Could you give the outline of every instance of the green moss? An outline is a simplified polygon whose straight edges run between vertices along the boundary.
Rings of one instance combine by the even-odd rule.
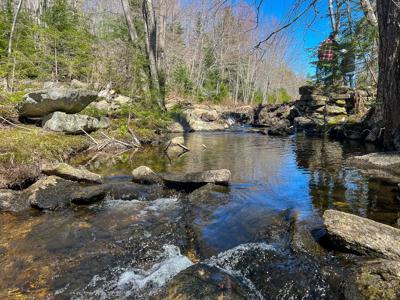
[[[25,91],[19,91],[17,92],[12,93],[2,92],[0,94],[0,104],[5,105],[16,104],[22,101],[23,97],[26,93]]]
[[[345,123],[347,120],[348,119],[347,116],[343,115],[339,115],[332,117],[328,117],[327,120],[328,125],[337,125]]]
[[[100,110],[94,107],[88,106],[83,110],[79,113],[85,115],[89,115],[89,116],[98,118],[108,116],[108,111],[106,110]]]
[[[75,136],[53,133],[46,132],[38,128],[31,126],[29,131],[17,128],[9,128],[0,130],[0,140],[2,141],[0,145],[0,153],[3,153],[0,157],[0,162],[6,162],[11,160],[15,163],[34,163],[43,160],[61,161],[66,159],[70,154],[88,147],[90,143],[86,137],[82,136]]]
[[[375,300],[382,299],[393,300],[397,299],[396,291],[395,288],[390,288],[388,285],[384,284],[382,280],[379,275],[372,274],[368,273],[362,273],[360,277],[359,282],[362,288],[362,294],[368,299],[377,299]]]

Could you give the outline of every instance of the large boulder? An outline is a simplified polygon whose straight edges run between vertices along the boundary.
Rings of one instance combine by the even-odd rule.
[[[42,117],[57,111],[73,114],[78,113],[91,103],[97,99],[97,92],[84,90],[56,88],[51,88],[51,89],[34,92],[25,95],[23,100],[17,107],[19,115],[25,117]]]
[[[102,181],[101,176],[84,169],[78,169],[71,166],[65,163],[61,163],[54,165],[42,165],[42,172],[49,176],[54,175],[68,180],[81,182],[94,183],[101,183]]]
[[[286,120],[293,121],[294,117],[293,116],[293,106],[289,104],[280,104],[276,105],[267,105],[258,107],[255,111],[254,121],[254,125],[258,126],[262,126],[273,127],[282,120]]]
[[[47,130],[72,134],[77,134],[82,133],[82,129],[87,132],[92,132],[101,129],[110,127],[110,121],[107,117],[96,118],[85,115],[73,114],[68,114],[61,112],[55,112],[48,115],[42,119],[42,127]]]
[[[159,175],[154,172],[153,170],[146,166],[140,166],[132,171],[133,181],[137,183],[144,184],[154,184],[161,183],[162,181]]]
[[[229,128],[229,125],[226,120],[222,119],[217,111],[213,109],[209,108],[205,106],[197,106],[195,107],[187,108],[181,113],[177,121],[187,130],[184,131],[221,131]]]
[[[220,170],[210,170],[202,172],[197,172],[182,174],[166,174],[162,176],[162,178],[166,186],[168,187],[187,190],[193,190],[209,183],[212,183],[220,185],[228,185],[230,180],[231,172],[225,168]]]
[[[341,250],[364,255],[382,258],[400,260],[400,229],[396,228],[354,215],[333,210],[326,210],[323,216],[325,228],[331,245]]]

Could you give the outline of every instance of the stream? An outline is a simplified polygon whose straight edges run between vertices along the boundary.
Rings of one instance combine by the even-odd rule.
[[[128,184],[131,170],[144,164],[157,172],[181,173],[214,169],[230,169],[232,184],[228,187],[204,187],[189,195],[176,192],[163,193],[156,197],[133,199],[121,195],[121,199],[110,198],[98,204],[52,212],[29,211],[16,214],[0,213],[0,298],[75,299],[129,299],[168,298],[159,294],[178,273],[200,262],[236,277],[247,292],[247,298],[284,299],[340,299],[334,277],[325,273],[338,274],[345,261],[336,259],[335,255],[324,250],[317,253],[308,249],[301,253],[293,250],[293,223],[299,224],[311,230],[321,228],[323,212],[327,209],[335,209],[359,215],[399,228],[400,202],[396,196],[397,185],[385,179],[375,177],[347,163],[349,157],[377,151],[375,147],[349,141],[342,142],[307,137],[301,134],[288,137],[269,137],[249,132],[247,128],[239,128],[227,132],[209,133],[193,133],[185,136],[186,145],[192,150],[180,156],[167,157],[162,148],[150,148],[134,154],[125,153],[115,156],[99,155],[91,160],[79,156],[74,163],[84,164],[90,170],[105,176],[106,180]],[[256,260],[258,267],[250,272],[248,268]],[[183,289],[177,282],[174,290]]]

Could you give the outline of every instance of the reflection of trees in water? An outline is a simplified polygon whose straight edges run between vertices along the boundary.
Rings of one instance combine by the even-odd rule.
[[[362,152],[367,151],[358,144],[349,144],[343,145],[338,142],[330,141],[326,139],[315,139],[299,136],[295,139],[296,149],[296,157],[297,165],[310,173],[310,179],[309,184],[311,200],[315,208],[322,212],[327,209],[336,209],[353,213],[387,223],[392,224],[396,223],[400,206],[394,195],[393,187],[366,176],[356,169],[346,165],[345,160],[353,151]]]
[[[277,173],[280,166],[283,162],[285,152],[288,151],[289,141],[284,139],[271,139],[264,136],[252,134],[196,134],[187,136],[187,144],[191,151],[184,156],[185,163],[182,171],[200,171],[208,169],[218,169],[225,168],[231,170],[233,176],[232,180],[238,182],[265,182],[269,180],[278,178]],[[202,146],[202,144],[206,145],[207,149]]]

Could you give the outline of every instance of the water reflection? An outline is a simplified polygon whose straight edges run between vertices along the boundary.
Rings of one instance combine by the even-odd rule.
[[[274,210],[292,209],[297,211],[302,219],[322,214],[328,207],[353,213],[396,226],[399,216],[400,206],[394,191],[395,186],[378,178],[374,178],[349,165],[346,161],[351,156],[376,151],[375,147],[353,142],[340,142],[317,138],[311,138],[301,135],[288,138],[276,138],[240,132],[220,133],[196,133],[185,136],[186,142],[191,151],[180,157],[167,158],[162,148],[149,150],[131,157],[127,154],[117,157],[95,160],[89,165],[92,170],[106,175],[129,174],[135,167],[145,164],[159,172],[188,172],[224,168],[230,169],[232,173],[232,198],[243,204],[248,211],[262,207]],[[245,189],[242,184],[247,184]]]

